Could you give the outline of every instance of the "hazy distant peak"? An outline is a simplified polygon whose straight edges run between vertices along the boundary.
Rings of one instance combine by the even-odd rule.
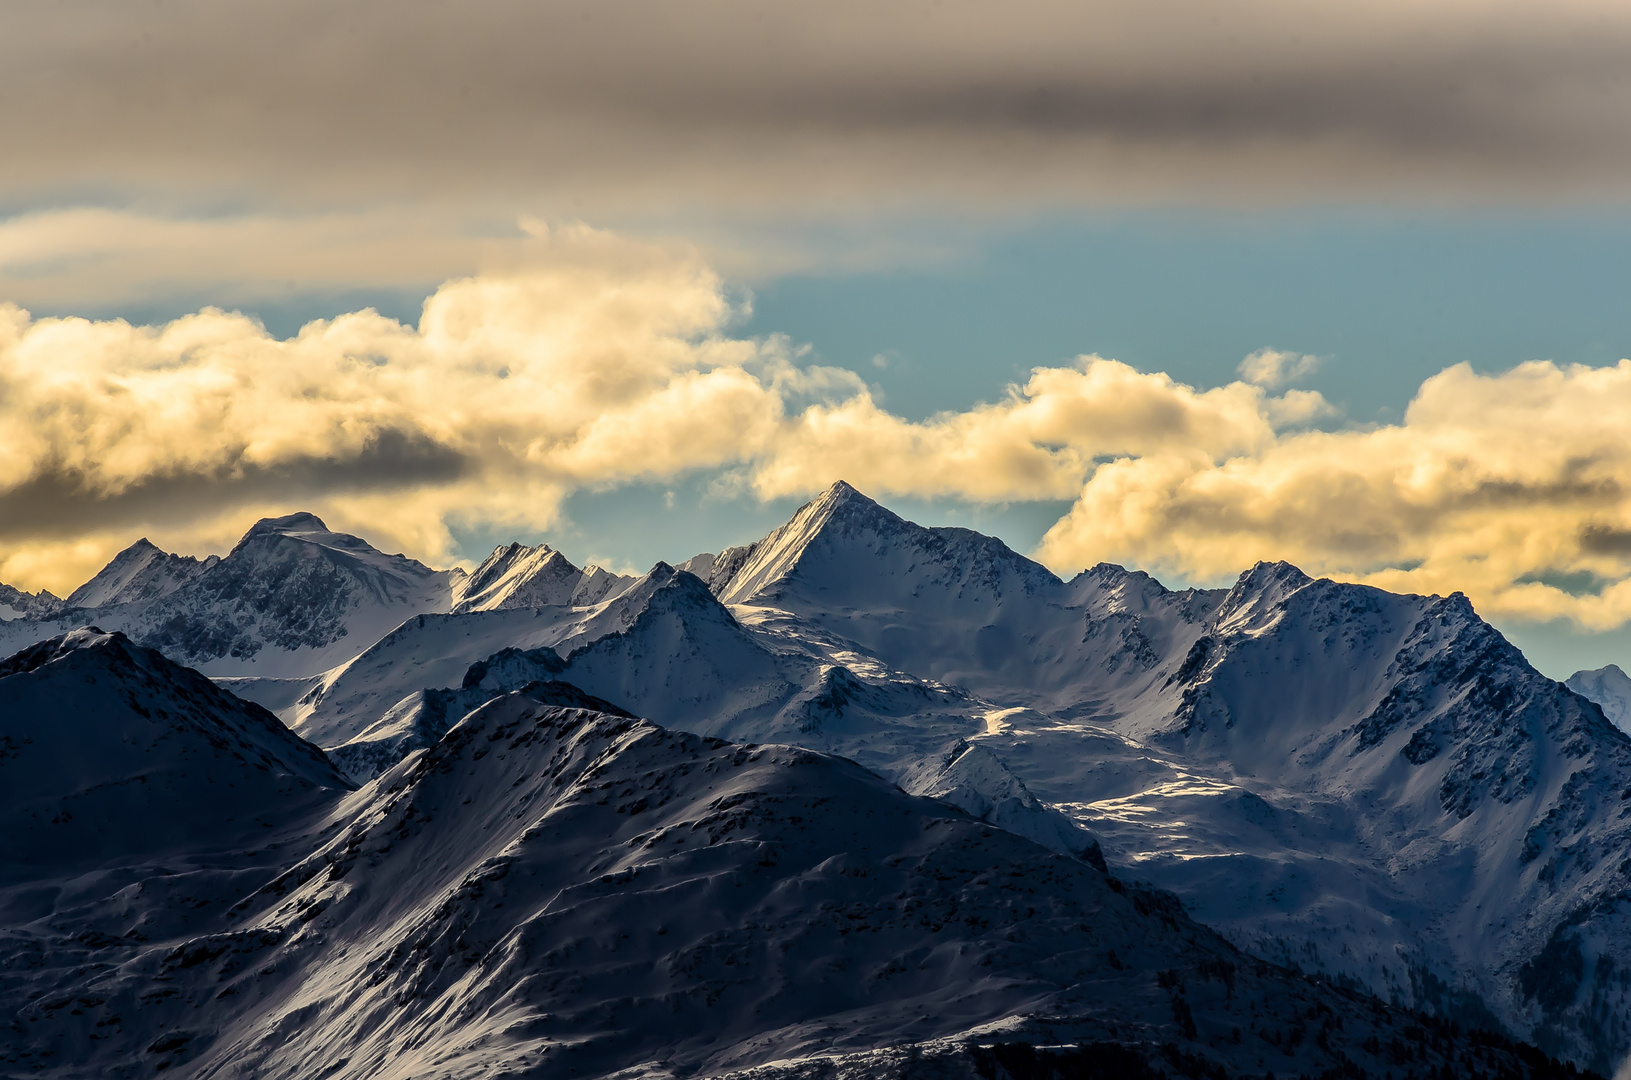
[[[65,603],[68,607],[95,608],[146,600],[154,600],[169,594],[218,562],[220,557],[212,555],[205,560],[165,552],[143,537],[118,553],[103,569],[69,595]]]
[[[1600,668],[1577,671],[1564,682],[1568,688],[1597,704],[1610,722],[1623,731],[1631,732],[1631,678],[1617,665],[1612,663]]]
[[[1282,560],[1262,560],[1240,575],[1236,587],[1259,590],[1269,588],[1293,590],[1311,583],[1314,579],[1292,563]]]
[[[260,519],[246,533],[244,539],[254,536],[270,533],[282,534],[286,535],[313,532],[321,532],[326,533],[330,531],[324,522],[314,514],[307,512],[298,512],[293,514],[277,517]]]

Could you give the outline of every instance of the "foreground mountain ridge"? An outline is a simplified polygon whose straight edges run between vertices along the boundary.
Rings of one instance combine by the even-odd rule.
[[[200,675],[124,638],[92,627],[35,644],[0,663],[0,821],[0,865],[59,869],[87,860],[199,852],[241,845],[289,811],[351,787],[317,748],[299,739],[264,709],[231,696]],[[199,798],[214,791],[228,797],[225,805],[201,806]]]
[[[912,797],[849,761],[796,747],[740,744],[674,731],[631,717],[549,704],[519,692],[492,699],[357,792],[330,784],[283,792],[284,819],[243,846],[205,854],[105,851],[93,870],[0,865],[0,996],[7,1026],[0,1066],[10,1076],[440,1076],[699,1077],[752,1069],[760,1076],[993,1077],[992,1063],[1035,1061],[1027,1043],[1078,1044],[1062,1061],[1094,1060],[1127,1076],[1311,1074],[1540,1078],[1575,1074],[1498,1038],[1465,1034],[1243,955],[1165,899],[931,800]],[[68,635],[7,666],[0,687],[74,657],[94,665],[99,688],[132,663],[188,681],[161,657],[109,635]],[[54,699],[93,758],[122,745],[118,723],[70,693]],[[218,716],[266,717],[218,692],[199,707]],[[226,816],[263,796],[237,786],[214,793]],[[276,775],[277,760],[247,758],[245,774]]]

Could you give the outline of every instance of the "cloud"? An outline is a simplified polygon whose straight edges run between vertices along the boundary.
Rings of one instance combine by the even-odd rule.
[[[161,201],[193,194],[279,206],[449,199],[466,203],[545,198],[555,210],[597,217],[689,206],[805,211],[815,199],[870,206],[1194,199],[1273,204],[1286,197],[1567,199],[1625,195],[1631,124],[1631,11],[1605,0],[1338,4],[1254,0],[1222,7],[1198,0],[1126,4],[1028,0],[1002,5],[842,0],[819,6],[704,0],[678,7],[660,0],[482,0],[456,5],[420,0],[320,4],[312,0],[58,4],[26,0],[11,6],[0,50],[0,186],[18,200],[61,199],[63,192],[125,191]]]
[[[42,542],[99,544],[98,535],[150,530],[173,541],[226,534],[274,507],[311,505],[425,558],[443,558],[450,551],[449,525],[466,518],[495,524],[548,525],[570,490],[719,466],[755,453],[775,435],[786,405],[858,387],[855,377],[798,364],[786,342],[733,340],[721,331],[737,315],[716,276],[692,254],[579,228],[539,239],[530,263],[503,274],[449,280],[427,300],[417,328],[365,310],[309,324],[295,337],[279,341],[248,317],[211,308],[154,328],[75,318],[34,319],[16,306],[0,306],[0,542],[8,553],[0,571],[61,589],[84,560],[71,558],[54,574],[39,555]]]
[[[250,212],[187,218],[99,206],[29,212],[0,220],[0,295],[23,306],[82,311],[87,303],[110,307],[206,294],[216,304],[236,304],[300,294],[333,293],[360,287],[428,290],[443,280],[524,255],[527,234],[512,225],[500,231],[489,222],[463,220],[445,209],[392,207],[297,213]]]
[[[742,311],[707,264],[687,248],[637,242],[583,227],[555,231],[538,226],[525,256],[507,269],[448,281],[427,298],[417,327],[364,310],[311,324],[282,341],[250,317],[210,308],[156,327],[76,318],[33,318],[17,306],[0,306],[0,576],[31,587],[71,588],[103,556],[141,532],[181,550],[218,549],[258,515],[304,507],[431,562],[450,558],[454,528],[538,530],[552,526],[570,492],[721,470],[762,498],[809,493],[843,477],[878,492],[998,500],[1070,498],[1101,458],[1184,450],[1215,456],[1254,452],[1326,408],[1319,395],[1296,390],[1276,398],[1245,382],[1202,391],[1095,356],[1036,371],[994,403],[912,424],[882,409],[857,373],[809,364],[805,353],[780,337],[745,340],[727,332]]]
[[[1259,558],[1285,558],[1315,572],[1409,592],[1468,592],[1486,614],[1531,620],[1568,618],[1589,629],[1608,629],[1631,619],[1631,449],[1622,435],[1631,417],[1631,360],[1597,369],[1532,361],[1500,375],[1480,375],[1463,363],[1424,382],[1401,424],[1362,430],[1289,432],[1239,456],[1170,451],[1120,459],[1097,467],[1069,513],[1048,532],[1038,554],[1051,565],[1066,569],[1104,560],[1132,562],[1199,580],[1221,582]]]
[[[1086,356],[1073,367],[1036,368],[1025,385],[1012,387],[1003,401],[913,424],[885,412],[864,391],[836,404],[814,404],[786,425],[775,445],[756,465],[753,484],[762,497],[809,492],[841,478],[878,493],[960,497],[983,502],[1071,498],[1098,458],[1159,453],[1178,448],[1215,457],[1247,452],[1272,442],[1278,424],[1302,422],[1326,408],[1317,393],[1270,400],[1260,388],[1239,382],[1204,392],[1097,356]]]
[[[1184,205],[1277,208],[1293,203],[1569,205],[1631,196],[1631,8],[1588,0],[1339,4],[1278,0],[987,4],[893,0],[769,5],[741,0],[565,0],[561,2],[396,0],[119,3],[16,0],[0,45],[0,295],[39,311],[130,311],[133,305],[259,304],[354,290],[421,289],[509,258],[515,217],[526,213],[712,238],[713,265],[741,278],[816,266],[875,267],[942,259],[991,222],[1083,207]]]
[[[536,531],[552,526],[571,492],[702,475],[718,492],[765,498],[810,494],[841,477],[878,496],[950,497],[978,503],[1071,499],[1036,554],[1064,574],[1107,559],[1198,582],[1224,583],[1257,559],[1286,558],[1314,572],[1416,592],[1466,591],[1487,615],[1532,620],[1567,618],[1594,630],[1631,622],[1631,361],[1602,369],[1535,362],[1493,375],[1456,365],[1424,382],[1400,424],[1343,428],[1320,394],[1239,381],[1204,389],[1094,355],[1038,369],[993,401],[911,422],[882,407],[858,373],[816,365],[789,340],[732,336],[743,309],[696,252],[581,228],[538,232],[526,259],[504,270],[446,281],[427,299],[416,327],[364,310],[308,325],[290,339],[275,339],[250,317],[210,309],[155,327],[73,318],[33,318],[17,306],[0,306],[0,581],[67,591],[142,532],[171,550],[224,550],[255,517],[302,508],[429,562],[449,559],[454,529]],[[1246,374],[1268,383],[1305,362],[1288,354],[1256,354]]]
[[[1321,361],[1321,357],[1285,352],[1265,347],[1250,354],[1238,365],[1237,371],[1246,382],[1272,389],[1297,380],[1313,372]]]

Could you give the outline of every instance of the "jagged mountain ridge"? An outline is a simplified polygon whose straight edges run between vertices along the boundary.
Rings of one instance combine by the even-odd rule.
[[[122,551],[91,579],[72,592],[63,602],[65,607],[88,609],[142,602],[162,598],[216,565],[221,559],[213,554],[203,559],[166,553],[144,537]]]
[[[1609,724],[1598,707],[1540,674],[1460,597],[1407,597],[1307,577],[1289,566],[1265,564],[1246,574],[1216,613],[1161,701],[1119,721],[1140,738],[1161,741],[1292,811],[1295,845],[1326,860],[1385,870],[1411,934],[1389,941],[1386,928],[1375,928],[1381,953],[1413,953],[1415,964],[1441,973],[1452,989],[1492,1010],[1501,1022],[1606,1070],[1625,1051],[1628,985],[1615,969],[1631,928],[1618,900],[1631,884],[1631,866],[1613,854],[1631,843],[1621,792],[1631,789],[1631,741]],[[1343,903],[1336,876],[1321,888],[1312,865],[1305,871],[1319,897],[1305,908],[1310,928],[1353,926],[1384,905]],[[1231,918],[1225,903],[1196,909],[1220,925],[1264,924],[1262,917]],[[1198,876],[1186,891],[1204,895]]]
[[[1243,956],[1166,901],[932,801],[912,798],[848,761],[793,747],[739,745],[661,729],[651,723],[507,695],[475,709],[433,745],[354,794],[331,790],[321,806],[293,805],[278,840],[198,865],[128,865],[64,890],[52,878],[0,877],[0,996],[11,1014],[0,1066],[34,1075],[319,1076],[348,1079],[422,1074],[429,1063],[439,1076],[694,1076],[773,1062],[821,1070],[823,1053],[863,1052],[935,1039],[1076,1040],[1120,1046],[1127,1061],[1239,1071],[1316,1071],[1345,1064],[1349,1076],[1552,1076],[1562,1071],[1499,1044],[1423,1030],[1414,1018]],[[967,1063],[942,1053],[913,1075],[967,1076]]]
[[[662,563],[610,600],[594,607],[419,616],[398,628],[357,659],[314,682],[308,692],[281,712],[295,730],[323,746],[356,781],[368,780],[407,754],[431,743],[459,716],[495,696],[545,681],[687,730],[754,740],[796,739],[809,745],[834,747],[896,779],[945,741],[941,727],[920,722],[935,705],[971,724],[982,703],[909,678],[864,681],[844,667],[820,663],[801,652],[773,652],[740,625],[697,577]],[[1023,785],[994,760],[978,771],[962,767],[952,803],[1062,852],[1098,854],[1097,844],[1087,832],[1022,791]],[[499,641],[517,642],[489,655],[483,652]]]
[[[499,547],[464,581],[454,591],[451,611],[456,614],[472,611],[559,606],[590,606],[612,598],[635,582],[636,578],[614,574],[594,565],[580,570],[558,551],[546,545],[530,547],[517,543]]]
[[[63,605],[62,601],[45,589],[37,593],[29,593],[0,582],[0,623],[15,621],[33,622],[46,619],[60,611]]]
[[[1173,602],[1166,590],[1145,574],[1129,575],[1118,567],[1095,568],[1069,583],[995,539],[961,528],[924,528],[901,518],[841,482],[798,511],[789,523],[747,549],[734,572],[713,574],[712,588],[746,622],[770,631],[791,618],[793,637],[807,638],[813,628],[895,669],[988,695],[988,689],[1010,702],[1058,710],[1081,706],[1085,676],[1102,681],[1105,653],[1130,656],[1117,679],[1140,689],[1147,680],[1141,662],[1161,651],[1187,649],[1199,632],[1198,622],[1223,593],[1186,591]]]
[[[446,610],[463,571],[436,571],[401,555],[385,555],[357,537],[332,532],[313,514],[264,519],[252,527],[225,558],[192,564],[138,544],[127,550],[82,589],[88,597],[111,592],[107,606],[62,608],[43,618],[0,623],[0,646],[16,647],[90,622],[124,632],[134,640],[213,675],[307,676],[357,653],[406,618],[425,610]],[[129,600],[129,586],[140,596]]]
[[[966,686],[997,706],[984,732],[947,731],[987,746],[1040,797],[1065,807],[1105,841],[1108,856],[1187,898],[1197,913],[1251,946],[1361,981],[1377,992],[1535,1036],[1547,1047],[1609,1071],[1630,1046],[1631,997],[1614,959],[1631,941],[1617,901],[1631,880],[1610,853],[1631,843],[1617,800],[1631,785],[1625,740],[1594,705],[1538,673],[1460,597],[1410,597],[1310,578],[1286,564],[1259,564],[1228,591],[1170,592],[1146,576],[1103,565],[1062,583],[1010,552],[905,523],[841,485],[806,507],[716,585],[748,626],[828,650],[868,652],[897,669]]]

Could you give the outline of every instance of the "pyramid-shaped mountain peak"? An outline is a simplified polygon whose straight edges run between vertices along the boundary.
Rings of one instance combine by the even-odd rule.
[[[863,519],[869,521],[888,521],[904,526],[909,522],[869,497],[845,481],[835,481],[820,495],[795,513],[790,525],[804,517],[824,523],[833,520]]]

